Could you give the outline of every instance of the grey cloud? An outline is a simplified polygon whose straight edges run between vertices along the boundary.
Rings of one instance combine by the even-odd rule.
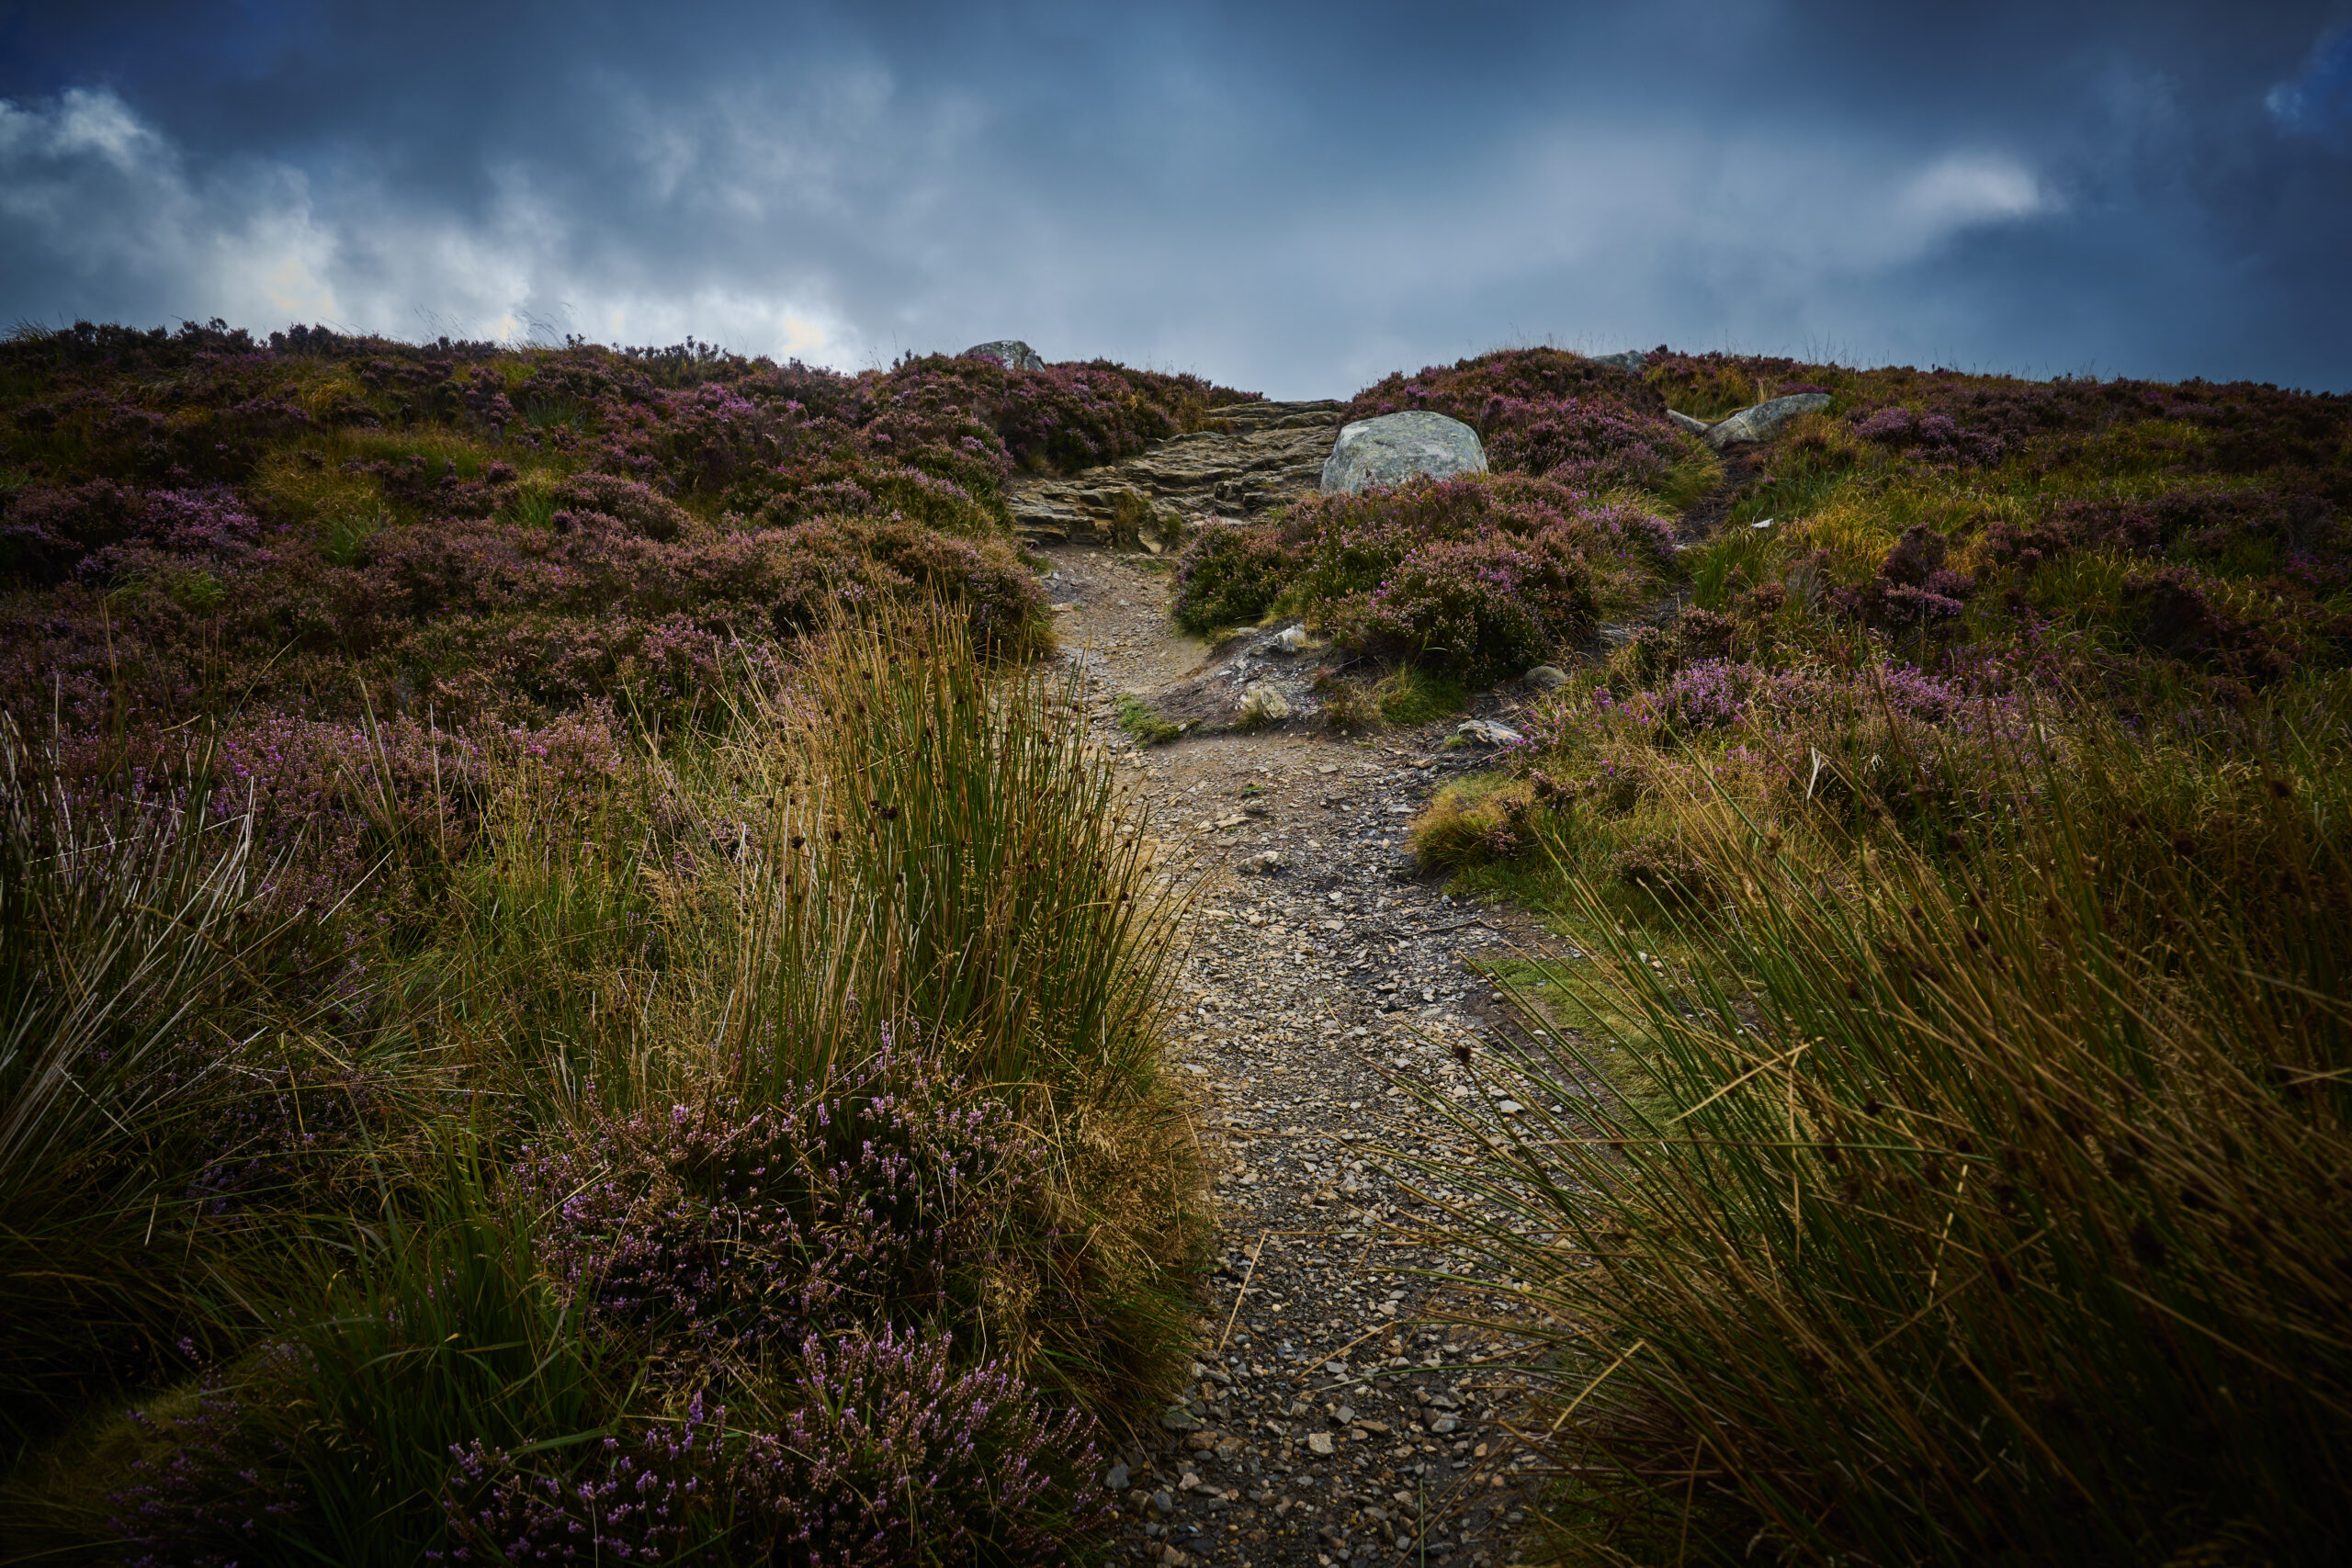
[[[1060,356],[1108,354],[1285,393],[1340,392],[1385,371],[1516,341],[1840,350],[1851,356],[2186,375],[2205,372],[2344,386],[2351,321],[2324,265],[2352,236],[2352,175],[2324,137],[2288,133],[2280,84],[2325,108],[2325,10],[2305,6],[2226,28],[2192,5],[1949,9],[1705,0],[1682,7],[1205,7],[1125,19],[1100,7],[672,7],[654,27],[615,11],[538,8],[321,8],[190,67],[171,44],[198,23],[159,10],[146,48],[67,22],[28,34],[1,73],[1,308],[28,315],[226,316],[266,328],[301,314],[403,333],[429,321],[518,333],[538,321],[633,343],[695,336],[848,366],[1011,333]],[[70,123],[103,113],[123,126],[120,155],[62,140]]]

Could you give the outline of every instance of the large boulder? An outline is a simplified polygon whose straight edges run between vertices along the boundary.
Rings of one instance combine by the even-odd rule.
[[[1833,400],[1827,393],[1807,392],[1774,398],[1742,410],[1711,424],[1675,412],[1668,415],[1678,425],[1693,433],[1719,450],[1735,444],[1761,442],[1770,439],[1790,421],[1801,415],[1826,409]]]
[[[1046,362],[1026,343],[1019,340],[997,340],[966,348],[958,357],[975,357],[993,360],[1010,369],[1022,370],[1034,370],[1046,368]]]
[[[1457,474],[1487,472],[1489,467],[1477,433],[1464,423],[1429,411],[1414,411],[1380,416],[1343,425],[1321,472],[1320,488],[1324,493],[1362,491],[1367,488],[1394,485],[1420,474],[1442,478]]]

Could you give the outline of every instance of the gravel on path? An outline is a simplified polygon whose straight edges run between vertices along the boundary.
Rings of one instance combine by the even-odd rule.
[[[1126,1561],[1179,1564],[1500,1563],[1516,1560],[1514,1539],[1534,1495],[1533,1461],[1504,1427],[1523,1384],[1507,1369],[1508,1337],[1449,1325],[1431,1274],[1451,1267],[1419,1232],[1444,1191],[1442,1172],[1472,1154],[1458,1128],[1430,1115],[1410,1088],[1458,1101],[1493,1089],[1456,1057],[1458,1045],[1484,1049],[1503,999],[1471,965],[1516,952],[1562,957],[1559,942],[1519,910],[1455,901],[1417,873],[1404,834],[1414,813],[1445,777],[1482,766],[1481,752],[1443,750],[1455,721],[1352,741],[1298,723],[1253,733],[1210,733],[1140,749],[1116,728],[1116,701],[1198,675],[1208,649],[1172,631],[1166,570],[1144,557],[1049,546],[1065,656],[1084,660],[1102,740],[1117,751],[1170,873],[1206,879],[1193,908],[1170,1032],[1171,1065],[1193,1089],[1196,1124],[1211,1159],[1222,1232],[1188,1382],[1155,1428],[1124,1438],[1107,1473],[1123,1512],[1119,1551]]]

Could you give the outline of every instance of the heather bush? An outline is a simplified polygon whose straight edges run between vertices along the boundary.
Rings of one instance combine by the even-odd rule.
[[[635,1332],[670,1355],[694,1359],[738,1357],[867,1322],[951,1324],[977,1312],[982,1283],[1001,1265],[995,1228],[1008,1213],[1034,1206],[1043,1195],[1038,1156],[1000,1103],[973,1101],[918,1053],[889,1051],[836,1080],[793,1087],[753,1110],[738,1099],[618,1115],[593,1108],[585,1130],[548,1150],[526,1150],[515,1172],[519,1194],[546,1210],[538,1244],[548,1274],[591,1323]]]
[[[1171,614],[1179,627],[1198,634],[1225,626],[1252,624],[1267,613],[1284,588],[1295,567],[1271,527],[1205,527],[1178,560]]]
[[[1046,1563],[1067,1561],[1067,1534],[1098,1525],[1103,1504],[1082,1484],[1072,1488],[1054,1473],[1065,1464],[1091,1468],[1083,1422],[1043,1416],[1022,1382],[992,1362],[958,1373],[950,1366],[950,1340],[885,1333],[802,1341],[788,1410],[774,1425],[729,1428],[728,1406],[710,1407],[697,1390],[675,1420],[643,1424],[590,1444],[515,1453],[472,1445],[463,1450],[444,1497],[453,1544],[444,1561],[504,1562],[609,1557],[618,1561],[848,1564]]]
[[[1620,501],[1602,501],[1553,479],[1496,475],[1414,482],[1374,493],[1301,497],[1272,529],[1213,530],[1195,542],[1180,565],[1174,614],[1180,625],[1197,630],[1256,618],[1270,608],[1295,606],[1354,650],[1422,660],[1449,678],[1479,681],[1535,664],[1588,636],[1602,605],[1621,606],[1653,582],[1673,559],[1670,529],[1656,513]]]
[[[1686,505],[1713,485],[1719,469],[1712,456],[1664,419],[1665,400],[1638,376],[1556,349],[1507,350],[1407,376],[1394,375],[1356,395],[1348,416],[1358,420],[1407,410],[1428,410],[1463,421],[1480,433],[1491,466],[1498,471],[1547,477],[1587,491],[1633,490],[1648,492],[1674,506]]]
[[[1406,555],[1373,592],[1340,602],[1330,614],[1334,634],[1342,643],[1372,651],[1401,655],[1460,679],[1477,682],[1543,662],[1561,647],[1582,639],[1593,626],[1593,599],[1574,546],[1548,532],[1520,542],[1498,538],[1427,545]]]

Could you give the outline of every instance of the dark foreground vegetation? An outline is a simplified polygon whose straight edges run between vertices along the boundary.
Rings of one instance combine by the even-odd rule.
[[[0,1555],[145,1562],[1059,1562],[1100,1534],[1095,1437],[1164,1389],[1185,1338],[1199,1183],[1156,1049],[1175,896],[1148,868],[1069,687],[1029,659],[1052,645],[1035,577],[1011,546],[1001,487],[1020,467],[1084,466],[1201,422],[1233,393],[1102,364],[1031,372],[937,358],[854,378],[708,353],[405,345],[300,332],[263,346],[216,327],[163,335],[84,328],[6,344],[0,614],[0,1425],[8,1447]]]
[[[1487,1258],[1481,1283],[1515,1282],[1552,1314],[1544,1368],[1559,1393],[1526,1430],[1558,1461],[1550,1544],[1586,1562],[2324,1562],[2352,1548],[2352,1249],[2339,1219],[2352,1183],[2352,401],[2245,386],[2056,383],[1660,354],[1639,380],[1542,352],[1504,355],[1384,384],[1365,400],[1447,411],[1485,428],[1498,475],[1301,506],[1250,543],[1266,606],[1318,619],[1343,649],[1479,680],[1555,656],[1568,672],[1498,770],[1442,794],[1415,828],[1424,863],[1553,911],[1587,961],[1503,968],[1528,1021],[1521,1059],[1488,1062],[1489,1089],[1521,1103],[1484,1174],[1490,1206],[1456,1217]],[[1777,393],[1821,389],[1834,400],[1760,450],[1733,457],[1713,530],[1684,549],[1615,521],[1666,513],[1701,453],[1659,419],[1659,403],[1707,419]]]
[[[1057,675],[1038,584],[1010,540],[1003,487],[1021,468],[1078,468],[1211,423],[1238,393],[1103,364],[1025,372],[938,357],[852,378],[711,353],[394,344],[300,331],[264,345],[217,327],[164,334],[82,327],[0,348],[0,1555],[157,1562],[1055,1561],[1094,1550],[1094,1438],[1163,1392],[1187,1340],[1200,1187],[1156,1042],[1176,908]],[[1591,1562],[2313,1562],[2352,1547],[2352,403],[2257,387],[2008,379],[1659,353],[1640,375],[1537,349],[1385,380],[1357,412],[1435,408],[1481,429],[1493,475],[1295,502],[1264,527],[1213,530],[1180,563],[1179,619],[1200,629],[1296,615],[1331,639],[1324,716],[1342,728],[1421,721],[1540,662],[1566,672],[1494,772],[1442,794],[1415,829],[1430,867],[1550,910],[1586,958],[1498,971],[1521,1000],[1521,1047],[1473,1064],[1524,1111],[1488,1119],[1487,1203],[1453,1220],[1494,1286],[1548,1312],[1526,1433],[1558,1461],[1542,1545]],[[1673,425],[1800,389],[1833,397],[1764,448],[1719,457]]]

